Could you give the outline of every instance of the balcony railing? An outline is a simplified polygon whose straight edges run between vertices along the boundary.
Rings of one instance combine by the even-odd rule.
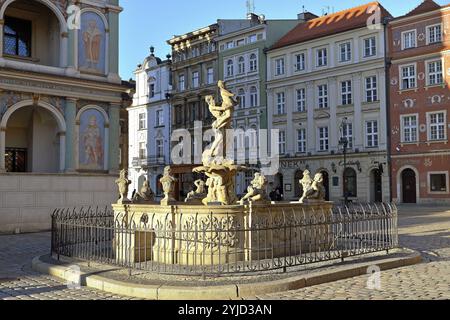
[[[159,157],[153,156],[155,157],[139,158],[133,158],[132,165],[135,167],[147,167],[164,165],[166,164],[165,157]]]

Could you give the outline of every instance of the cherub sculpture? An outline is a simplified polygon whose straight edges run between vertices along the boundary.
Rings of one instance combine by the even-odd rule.
[[[161,200],[161,205],[168,205],[172,202],[176,201],[173,196],[174,189],[174,185],[178,180],[171,175],[171,168],[172,167],[168,166],[164,168],[164,174],[160,181],[161,182],[164,194],[165,197]]]
[[[133,203],[153,202],[154,200],[154,193],[150,187],[149,185],[149,181],[147,180],[145,180],[142,187],[139,192],[137,192],[133,198]]]
[[[132,202],[127,198],[129,185],[131,184],[131,182],[128,178],[128,174],[127,170],[124,169],[120,171],[119,179],[118,179],[114,182],[118,185],[119,193],[120,197],[118,201],[118,204],[123,204]]]
[[[187,197],[185,200],[186,203],[191,202],[200,202],[206,197],[206,193],[205,182],[202,180],[196,180],[194,183],[196,190],[194,190],[188,193]]]
[[[323,177],[322,173],[317,173],[315,176],[313,181],[309,189],[305,191],[305,198],[308,200],[324,201],[326,192],[324,187],[323,184]]]
[[[306,194],[307,192],[310,188],[313,182],[313,181],[310,175],[311,174],[309,170],[305,170],[303,174],[303,178],[299,181],[300,186],[301,185],[303,192],[302,197],[301,197],[299,202],[304,204],[304,200],[306,199]]]
[[[267,194],[266,189],[268,182],[266,178],[263,174],[259,173],[255,173],[254,180],[250,183],[252,184],[248,187],[248,191],[246,195],[240,200],[240,204],[242,205],[247,201],[251,203],[256,202],[269,201],[269,198]]]

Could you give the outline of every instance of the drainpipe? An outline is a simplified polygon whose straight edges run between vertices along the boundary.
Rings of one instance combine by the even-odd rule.
[[[390,204],[393,201],[392,182],[393,173],[392,168],[392,163],[391,140],[391,129],[390,122],[391,118],[390,113],[391,104],[390,93],[390,74],[391,60],[388,54],[388,26],[391,18],[387,17],[383,19],[384,33],[384,47],[385,69],[385,89],[386,103],[387,139],[387,164],[389,167],[388,174],[389,172],[389,194]]]

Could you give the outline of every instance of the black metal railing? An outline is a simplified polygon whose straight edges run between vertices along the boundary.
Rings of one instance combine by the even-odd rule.
[[[292,267],[362,255],[370,253],[388,251],[398,246],[397,216],[397,207],[388,204],[358,205],[338,206],[329,211],[309,212],[292,210],[274,213],[249,215],[239,219],[230,214],[177,215],[145,214],[115,213],[107,208],[102,210],[89,208],[56,210],[52,216],[52,255],[58,258],[62,256],[93,262],[103,263],[136,270],[167,274],[205,275],[259,273],[274,270],[286,270]]]

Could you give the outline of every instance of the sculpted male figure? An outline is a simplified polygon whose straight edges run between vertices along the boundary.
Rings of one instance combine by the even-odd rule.
[[[312,178],[311,180],[310,172],[309,170],[305,170],[303,174],[303,178],[299,181],[299,183],[302,187],[303,193],[301,198],[299,202],[302,203],[304,203],[304,201],[306,198],[307,193],[309,189],[310,189],[313,182]]]

